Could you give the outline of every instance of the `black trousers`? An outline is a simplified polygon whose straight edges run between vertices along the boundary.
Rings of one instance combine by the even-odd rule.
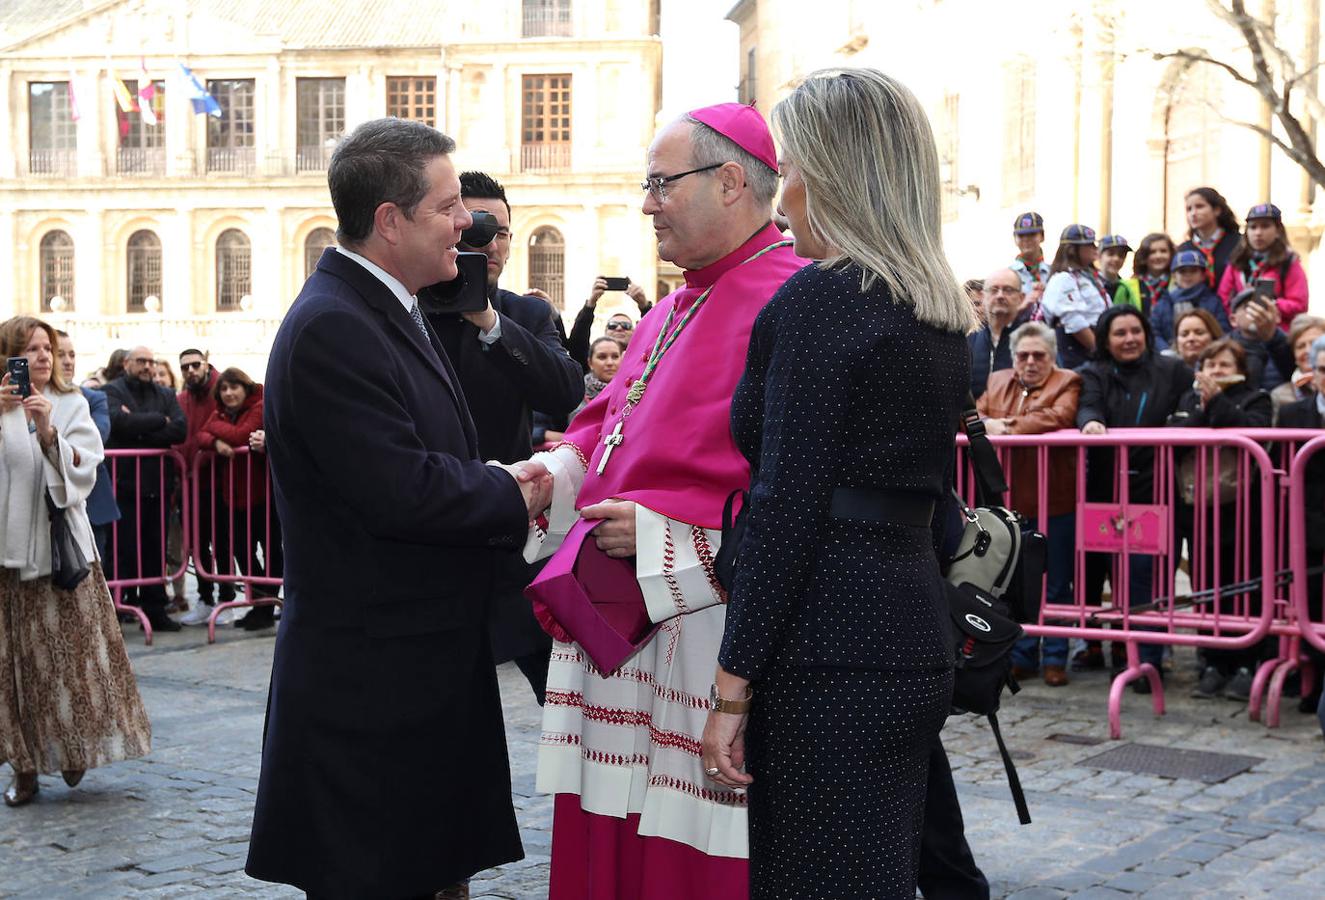
[[[988,900],[990,894],[988,882],[976,863],[964,835],[964,824],[948,758],[940,739],[935,739],[929,755],[928,777],[918,876],[918,887],[925,900]]]
[[[230,560],[229,530],[225,523],[221,498],[204,485],[199,492],[198,529],[193,550],[200,599],[209,605],[213,603],[214,582],[202,576],[203,570],[221,573],[229,571],[225,561]],[[221,583],[217,588],[221,602],[227,602],[234,599],[235,591],[232,583]]]
[[[163,506],[161,497],[128,494],[118,500],[122,518],[116,523],[117,535],[112,540],[115,557],[115,578],[120,579],[136,579],[161,578],[165,571],[164,549],[162,523]],[[138,606],[150,616],[165,615],[167,602],[166,592],[163,583],[134,588],[124,587],[121,601],[126,605]]]

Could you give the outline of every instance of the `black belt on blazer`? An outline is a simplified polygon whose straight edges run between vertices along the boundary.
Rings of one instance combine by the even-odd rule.
[[[918,527],[927,527],[931,524],[935,507],[934,499],[916,492],[866,488],[836,487],[830,505],[830,518],[860,520],[878,523],[892,523]]]

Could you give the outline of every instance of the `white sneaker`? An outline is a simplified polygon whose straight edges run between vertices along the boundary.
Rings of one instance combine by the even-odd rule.
[[[180,624],[189,626],[206,624],[214,608],[215,607],[199,601],[178,619]]]

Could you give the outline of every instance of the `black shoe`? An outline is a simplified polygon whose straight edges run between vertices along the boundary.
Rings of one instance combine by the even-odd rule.
[[[1148,677],[1142,677],[1132,683],[1132,689],[1134,693],[1142,695],[1148,695],[1152,693],[1150,681]],[[1161,686],[1165,683],[1164,671],[1157,666],[1155,666],[1156,671],[1160,678]]]
[[[182,626],[163,612],[148,615],[148,620],[154,632],[178,632],[182,630]]]
[[[1098,670],[1104,668],[1104,661],[1102,648],[1098,646],[1090,646],[1077,652],[1072,658],[1071,669],[1077,671]]]
[[[254,607],[244,618],[235,624],[246,631],[256,631],[274,626],[274,607],[268,605]]]
[[[1228,679],[1213,666],[1206,666],[1202,673],[1198,683],[1191,693],[1191,697],[1197,699],[1212,699],[1223,696]]]
[[[1240,667],[1228,682],[1224,692],[1225,698],[1241,702],[1249,701],[1253,681],[1253,677],[1248,667]]]

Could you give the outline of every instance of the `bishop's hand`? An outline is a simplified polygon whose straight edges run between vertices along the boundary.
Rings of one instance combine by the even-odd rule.
[[[636,555],[636,504],[630,501],[608,500],[601,503],[586,507],[580,511],[581,517],[590,520],[601,520],[593,532],[597,546],[608,556],[614,558],[627,558]]]

